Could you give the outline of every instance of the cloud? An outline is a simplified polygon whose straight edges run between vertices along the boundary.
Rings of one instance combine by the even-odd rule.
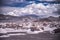
[[[41,1],[56,1],[54,0],[38,0]]]
[[[2,4],[0,6],[4,6],[15,7],[25,7],[25,6],[33,3],[33,1],[29,1],[23,0],[2,0]]]
[[[58,1],[58,0],[2,0],[2,4],[0,6],[5,6],[16,7],[25,7],[25,6],[33,3],[33,2],[37,3],[55,3],[57,2],[52,2],[52,1]],[[45,2],[47,1],[48,1],[48,2]],[[50,2],[49,1],[51,1],[51,2]]]
[[[8,15],[19,16],[27,14],[31,14],[42,15],[52,16],[56,16],[54,12],[56,12],[58,10],[58,5],[60,4],[48,4],[46,7],[44,4],[40,3],[36,4],[37,3],[32,3],[34,4],[31,4],[21,8],[19,7],[0,7],[1,10],[2,8],[2,12],[1,13]],[[56,14],[57,14],[58,13],[56,13]]]
[[[3,0],[3,2],[7,3],[5,2],[9,3],[7,2],[11,3],[9,2],[16,3],[25,2],[27,0]]]

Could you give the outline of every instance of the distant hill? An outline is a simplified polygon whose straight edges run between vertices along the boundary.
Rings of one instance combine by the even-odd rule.
[[[35,15],[29,15],[17,16],[6,15],[0,14],[0,21],[25,21],[23,20],[28,21],[30,21],[38,19],[39,16]]]
[[[51,16],[50,17],[42,18],[44,16],[41,17],[37,15],[26,15],[17,17],[17,16],[6,15],[0,14],[0,21],[3,21],[1,20],[5,21],[4,20],[8,21],[6,20],[11,21],[60,21],[60,15],[59,17],[55,17]]]
[[[7,19],[18,18],[15,16],[8,15],[0,14],[0,15],[0,20],[9,20]]]
[[[58,17],[49,16],[48,18],[43,18],[39,20],[42,21],[51,21],[49,22],[56,21],[60,21],[60,16]]]

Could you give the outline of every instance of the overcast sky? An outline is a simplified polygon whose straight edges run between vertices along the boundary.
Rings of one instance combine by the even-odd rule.
[[[55,16],[57,15],[58,17],[60,13],[59,9],[60,11],[60,4],[59,3],[55,4],[57,3],[52,3],[52,4],[44,2],[45,3],[41,3],[41,1],[52,1],[50,2],[55,1],[57,0],[31,0],[33,1],[29,0],[2,0],[2,4],[0,6],[0,13],[3,14],[9,15],[18,16],[25,14],[30,14],[43,15],[52,16],[50,15]],[[39,3],[39,1],[40,1],[40,2]]]

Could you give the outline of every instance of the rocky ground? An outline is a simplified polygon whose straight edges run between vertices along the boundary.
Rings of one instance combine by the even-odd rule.
[[[4,37],[0,38],[0,40],[60,40],[60,33],[55,34],[51,34],[48,32],[43,32],[45,33],[33,34],[21,35],[16,36],[12,36],[3,38]]]
[[[18,34],[14,34],[14,36],[10,36],[10,37],[1,37],[1,32],[3,32],[6,33],[8,31],[8,32],[12,30],[6,29],[7,31],[6,31],[3,29],[3,30],[0,30],[0,40],[60,40],[60,33],[56,33],[56,34],[50,34],[50,32],[43,32],[43,33],[39,33],[39,34],[27,34],[27,35],[18,35]],[[27,16],[22,16],[22,17],[13,17],[13,16],[9,16],[9,15],[5,16],[3,15],[3,17],[2,16],[0,17],[0,24],[2,22],[4,23],[4,22],[8,22],[9,23],[10,21],[13,22],[14,21],[15,22],[15,20],[17,18],[16,22],[19,19],[19,22],[22,19],[23,22],[27,22],[27,21],[34,21],[37,22],[37,20],[35,20],[36,19],[36,17],[39,18],[38,16],[34,15],[32,16],[32,15],[29,15],[28,17]],[[39,23],[41,21],[43,22],[43,21],[47,21],[47,22],[59,21],[60,22],[60,17],[48,17],[48,18],[42,18],[42,19],[41,18],[38,20]],[[60,28],[60,24],[59,24],[59,28]],[[10,33],[9,35],[11,35]],[[7,35],[5,34],[5,35]],[[8,17],[8,18],[7,18]],[[27,19],[26,18],[27,18]],[[28,20],[29,19],[29,20]],[[27,20],[27,21],[26,20]],[[56,26],[56,25],[55,25]],[[1,27],[1,26],[0,27]],[[3,26],[4,27],[4,26]],[[11,26],[12,27],[12,26]],[[15,26],[14,26],[15,27]],[[47,28],[46,29],[47,29]],[[60,32],[60,31],[59,32]],[[3,35],[3,34],[2,34]]]

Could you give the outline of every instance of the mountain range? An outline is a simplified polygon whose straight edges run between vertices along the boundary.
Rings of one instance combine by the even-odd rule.
[[[59,17],[55,17],[51,16],[47,17],[35,15],[31,14],[33,15],[28,15],[20,16],[16,16],[6,15],[0,14],[0,22],[3,21],[25,21],[23,20],[28,21],[60,21],[60,15]]]

